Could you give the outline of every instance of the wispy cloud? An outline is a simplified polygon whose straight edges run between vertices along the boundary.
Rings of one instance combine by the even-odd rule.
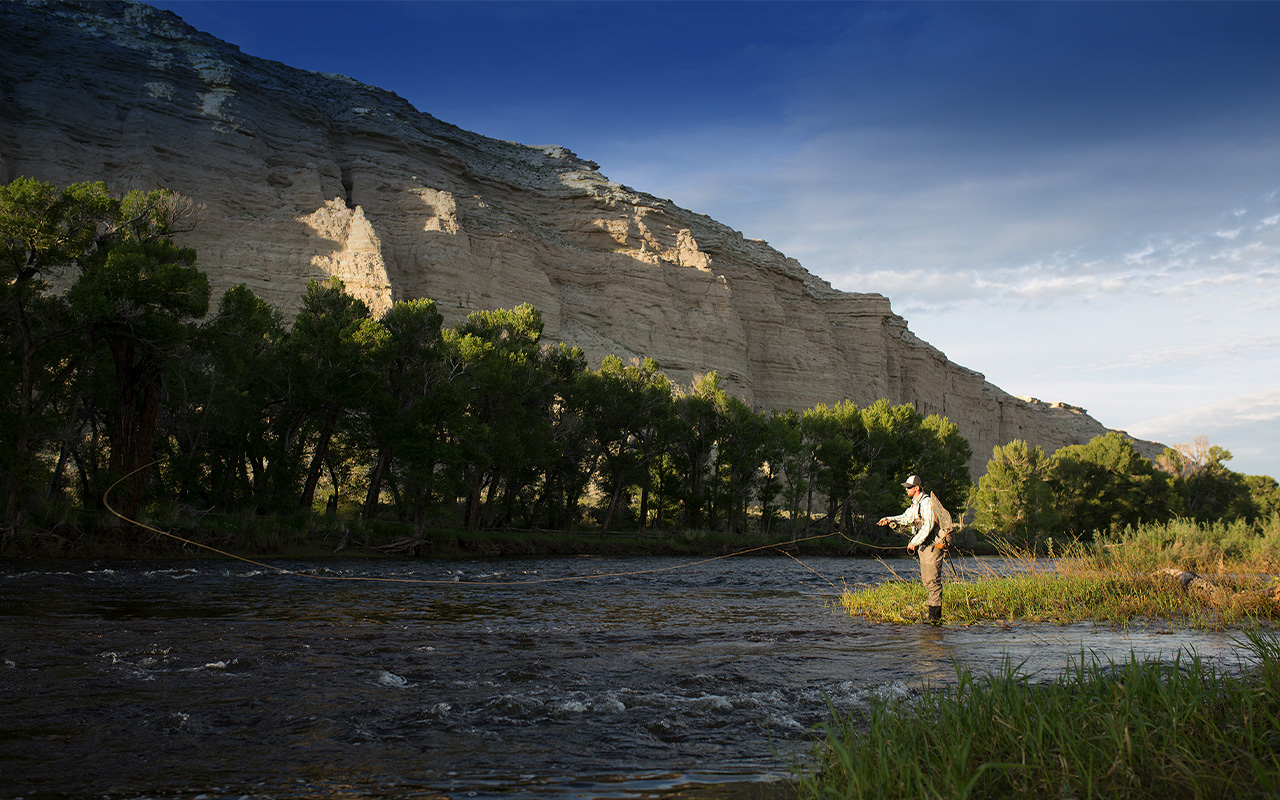
[[[1227,232],[1211,229],[1209,220],[1202,232],[1186,231],[1177,236],[1162,234],[1145,236],[1136,243],[1118,241],[1111,245],[1115,255],[1096,252],[1104,247],[1097,242],[1077,250],[1062,251],[1027,264],[958,269],[847,270],[833,282],[842,288],[881,292],[891,296],[911,293],[914,303],[990,302],[994,297],[1009,302],[1043,306],[1046,302],[1065,307],[1106,296],[1120,298],[1130,294],[1133,303],[1148,304],[1151,298],[1185,298],[1203,302],[1206,290],[1228,295],[1243,309],[1273,302],[1272,295],[1258,293],[1280,277],[1280,227],[1266,224],[1248,224]],[[1248,214],[1235,209],[1232,214]]]
[[[1129,426],[1129,431],[1135,435],[1172,441],[1189,430],[1210,435],[1262,422],[1280,421],[1280,389],[1229,397],[1215,403],[1196,407],[1170,415],[1143,421]]]
[[[1145,370],[1187,363],[1224,362],[1228,360],[1247,358],[1255,360],[1266,359],[1280,349],[1280,333],[1272,331],[1245,337],[1232,336],[1192,345],[1180,343],[1174,345],[1145,348],[1127,355],[1120,360],[1095,364],[1085,369],[1100,371],[1117,370]]]

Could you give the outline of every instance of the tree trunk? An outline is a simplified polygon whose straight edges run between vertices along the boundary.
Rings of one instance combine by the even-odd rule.
[[[812,515],[813,489],[813,482],[811,478],[807,483],[806,498],[806,505],[804,533],[808,535],[811,529]]]
[[[384,475],[389,468],[392,460],[392,449],[390,445],[385,445],[380,449],[374,466],[369,477],[369,486],[362,512],[362,518],[370,519],[376,511],[381,491],[381,486]]]
[[[478,469],[472,479],[467,501],[465,525],[467,531],[474,531],[479,529],[480,518],[481,496],[483,488],[483,474]]]
[[[608,534],[608,529],[617,507],[621,495],[622,487],[622,482],[620,478],[615,481],[615,487],[602,525],[601,536]]]
[[[300,500],[300,507],[304,509],[310,509],[313,505],[315,493],[332,436],[334,425],[336,421],[336,412],[330,412],[326,414],[322,428],[310,466],[307,479]]]
[[[134,343],[125,338],[112,338],[108,344],[113,356],[116,374],[117,402],[113,422],[109,468],[113,475],[126,476],[112,505],[121,516],[132,520],[139,512],[149,464],[152,458],[152,448],[158,418],[162,385],[161,361],[154,353],[145,353],[134,363],[135,350]]]

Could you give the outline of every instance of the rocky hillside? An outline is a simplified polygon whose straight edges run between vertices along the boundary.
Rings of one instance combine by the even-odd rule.
[[[716,369],[729,389],[760,407],[804,408],[848,398],[863,406],[882,398],[951,417],[974,447],[973,473],[980,474],[993,447],[1019,437],[1051,450],[1090,439],[1106,430],[1080,408],[1013,397],[913,335],[883,295],[839,292],[782,253],[693,211],[608,180],[593,163],[555,146],[530,146],[486,138],[438,120],[392,93],[339,76],[309,72],[245,55],[234,46],[192,29],[172,13],[125,2],[4,2],[0,15],[0,180],[28,176],[57,183],[103,179],[116,189],[168,187],[205,206],[203,221],[182,243],[195,248],[216,292],[241,282],[283,310],[295,306],[308,279],[337,275],[377,312],[401,298],[435,298],[451,325],[473,310],[531,303],[543,312],[547,339],[580,345],[594,367],[606,355],[651,356],[679,383]],[[1140,443],[1150,456],[1159,446]]]

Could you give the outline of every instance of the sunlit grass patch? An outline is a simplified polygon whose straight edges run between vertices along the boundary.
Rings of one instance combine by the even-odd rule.
[[[944,572],[943,621],[964,624],[1014,621],[1072,623],[1086,620],[1124,624],[1160,619],[1195,628],[1227,628],[1280,619],[1280,598],[1274,588],[1280,561],[1280,521],[1274,519],[1254,525],[1242,523],[1200,525],[1184,521],[1130,528],[1091,542],[1046,542],[1050,559],[1003,543],[998,568],[985,561],[958,571],[949,566]],[[923,618],[925,593],[918,578],[894,573],[894,580],[877,586],[845,587],[839,603],[851,615],[886,622],[914,622]],[[1194,572],[1199,579],[1189,587],[1178,580],[1178,571]]]
[[[1068,624],[1088,620],[1122,624],[1154,618],[1174,619],[1193,627],[1229,627],[1276,615],[1275,603],[1257,597],[1252,604],[1243,602],[1221,608],[1209,607],[1168,578],[1146,575],[1062,574],[1041,572],[944,583],[943,610],[945,622],[967,624],[1014,621]],[[915,622],[924,616],[925,591],[918,581],[896,580],[872,587],[843,590],[840,602],[848,614],[886,622]]]

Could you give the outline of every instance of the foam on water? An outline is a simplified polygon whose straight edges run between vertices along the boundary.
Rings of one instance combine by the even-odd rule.
[[[380,670],[377,679],[379,685],[396,688],[405,688],[410,685],[409,681],[404,677],[385,670]]]

